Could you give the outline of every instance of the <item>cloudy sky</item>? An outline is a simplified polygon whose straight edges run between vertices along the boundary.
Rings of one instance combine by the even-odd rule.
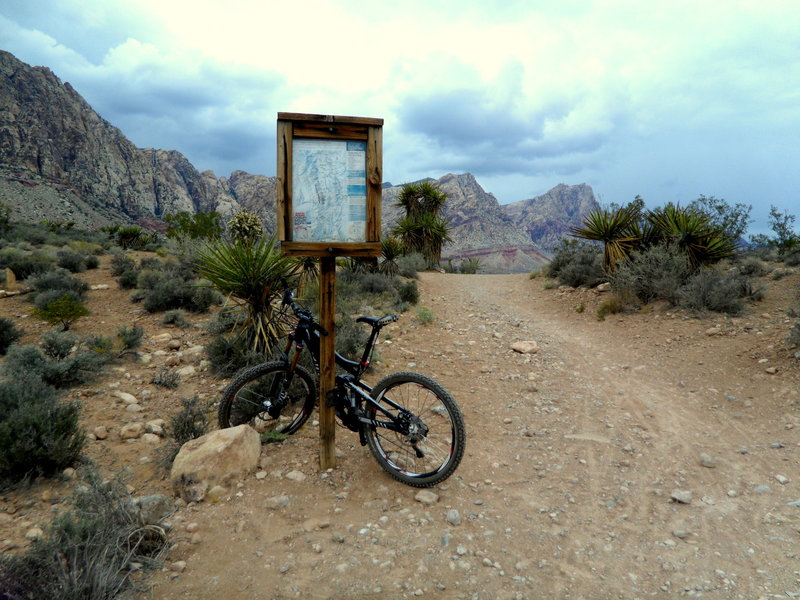
[[[211,169],[220,177],[236,169],[274,176],[276,115],[280,110],[384,118],[384,176],[393,183],[468,171],[503,204],[533,197],[560,183],[591,185],[601,203],[626,202],[639,193],[651,207],[669,201],[686,203],[702,194],[753,205],[754,231],[765,229],[770,204],[800,215],[800,2],[794,0],[399,0],[395,2],[347,0],[0,0],[0,46],[29,64],[49,66],[63,81],[69,81],[105,119],[118,127],[138,146],[181,150],[200,170]]]

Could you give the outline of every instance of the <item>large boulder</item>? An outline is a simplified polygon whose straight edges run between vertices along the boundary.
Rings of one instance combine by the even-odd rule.
[[[226,486],[243,475],[255,471],[258,465],[261,448],[260,437],[254,429],[246,424],[231,428],[217,430],[196,439],[190,441],[183,445],[173,463],[170,476],[176,493],[188,502],[202,500],[207,490],[217,485]]]

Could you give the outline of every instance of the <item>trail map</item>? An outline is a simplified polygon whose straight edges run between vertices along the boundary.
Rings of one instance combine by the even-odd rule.
[[[366,143],[362,141],[318,140],[296,139],[293,143],[293,240],[316,242],[332,241],[347,242],[364,242],[366,233]]]

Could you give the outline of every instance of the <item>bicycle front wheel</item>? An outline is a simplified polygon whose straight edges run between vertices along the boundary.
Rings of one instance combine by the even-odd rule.
[[[294,434],[307,421],[313,410],[317,396],[316,386],[312,377],[306,369],[298,365],[292,374],[287,363],[275,361],[255,366],[245,371],[224,389],[218,410],[218,420],[220,428],[226,428],[248,423],[261,433],[270,432],[281,434]],[[284,405],[277,416],[272,416],[267,411],[268,407],[276,404],[283,393]]]
[[[408,485],[416,487],[429,487],[446,479],[455,471],[462,459],[464,453],[466,434],[463,416],[454,399],[441,385],[429,377],[414,372],[400,372],[388,376],[376,384],[372,391],[372,398],[398,422],[403,422],[408,425],[409,433],[402,433],[384,428],[371,426],[365,429],[367,442],[372,453],[382,468],[394,478]],[[369,418],[381,421],[389,420],[388,416],[370,404],[368,414]]]

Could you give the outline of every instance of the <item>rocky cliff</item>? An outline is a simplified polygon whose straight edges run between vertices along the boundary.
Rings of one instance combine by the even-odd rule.
[[[218,177],[211,171],[200,172],[178,151],[136,148],[118,129],[99,116],[69,83],[63,82],[46,67],[30,67],[7,52],[0,51],[0,201],[10,206],[14,220],[39,221],[73,221],[81,227],[99,227],[110,223],[131,222],[161,229],[164,215],[180,211],[217,211],[226,216],[243,207],[260,215],[269,231],[275,228],[276,178],[235,171],[228,177]],[[546,251],[555,246],[570,226],[579,224],[586,213],[597,205],[589,185],[559,185],[543,196],[504,206],[482,188],[470,173],[442,176],[436,183],[449,195],[443,214],[450,224],[453,241],[444,248],[444,257],[478,257],[489,270],[529,270],[547,260]],[[387,233],[400,215],[394,205],[401,186],[387,186],[383,193],[383,228]]]
[[[100,117],[68,83],[62,83],[47,67],[30,67],[6,52],[0,51],[0,169],[3,182],[0,186],[0,199],[10,205],[16,218],[39,220],[44,218],[73,220],[80,225],[97,225],[116,220],[155,224],[170,212],[218,210],[226,214],[238,205],[235,194],[238,180],[243,184],[242,195],[247,198],[255,185],[246,177],[220,181],[210,172],[200,173],[180,152],[137,148],[116,128]]]

